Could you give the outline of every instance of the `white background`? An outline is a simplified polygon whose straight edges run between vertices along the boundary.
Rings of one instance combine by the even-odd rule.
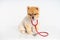
[[[0,0],[0,40],[60,40],[60,0]],[[26,16],[27,12],[27,6],[38,6],[40,9],[40,18],[39,16],[40,24],[40,31],[47,31],[49,34],[49,36],[44,38],[44,37],[39,36],[33,37],[21,36],[18,31],[18,26],[22,19]]]

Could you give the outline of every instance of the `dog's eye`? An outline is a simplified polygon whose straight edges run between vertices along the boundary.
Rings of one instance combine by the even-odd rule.
[[[36,15],[35,13],[34,15]]]
[[[27,14],[31,16],[33,15],[29,14]]]

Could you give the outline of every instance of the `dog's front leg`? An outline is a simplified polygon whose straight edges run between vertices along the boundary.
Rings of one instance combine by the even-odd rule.
[[[37,24],[36,29],[34,25],[33,27],[33,36],[36,36],[37,34],[38,29],[39,31],[39,26]],[[36,30],[37,30],[37,31],[36,32]]]
[[[29,24],[25,24],[26,29],[28,34],[32,34],[33,33],[30,25]]]

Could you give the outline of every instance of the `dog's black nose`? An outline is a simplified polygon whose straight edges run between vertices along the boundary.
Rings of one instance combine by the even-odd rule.
[[[31,18],[34,19],[34,17]]]

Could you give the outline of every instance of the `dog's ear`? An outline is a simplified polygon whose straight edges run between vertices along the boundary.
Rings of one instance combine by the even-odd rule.
[[[38,7],[35,7],[37,11],[38,9],[39,11]]]
[[[26,8],[29,9],[29,6]]]

